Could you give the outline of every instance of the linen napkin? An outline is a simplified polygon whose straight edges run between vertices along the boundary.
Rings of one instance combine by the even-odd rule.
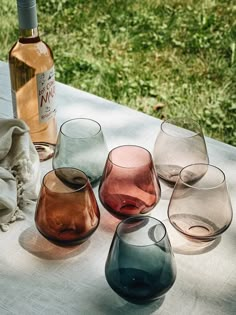
[[[0,119],[0,227],[2,231],[7,231],[9,228],[9,224],[17,220],[25,219],[25,213],[34,204],[37,199],[40,187],[40,163],[38,154],[31,140],[28,127],[25,122],[19,119]]]

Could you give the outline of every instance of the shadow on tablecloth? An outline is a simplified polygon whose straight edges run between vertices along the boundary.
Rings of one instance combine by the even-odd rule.
[[[70,258],[78,255],[85,251],[90,245],[90,239],[80,245],[64,247],[59,246],[52,243],[47,240],[37,231],[36,227],[32,226],[22,232],[19,238],[19,243],[23,249],[37,257],[44,259],[51,260],[62,260]]]

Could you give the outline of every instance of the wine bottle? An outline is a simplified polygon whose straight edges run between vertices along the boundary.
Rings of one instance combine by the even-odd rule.
[[[57,134],[56,118],[55,95],[55,76],[53,56],[52,52],[49,46],[40,39],[38,30],[37,17],[36,0],[17,0],[17,5],[19,25],[19,37],[17,41],[13,46],[9,52],[9,63],[13,109],[14,117],[24,120],[29,127],[31,138],[39,154],[40,162],[53,157]]]

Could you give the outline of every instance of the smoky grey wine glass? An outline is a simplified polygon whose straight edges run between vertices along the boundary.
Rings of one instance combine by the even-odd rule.
[[[108,152],[106,143],[101,126],[97,121],[87,118],[75,118],[65,122],[61,125],[57,140],[54,157],[53,158],[53,168],[72,167],[82,170],[87,176],[92,186],[95,186],[100,180]]]

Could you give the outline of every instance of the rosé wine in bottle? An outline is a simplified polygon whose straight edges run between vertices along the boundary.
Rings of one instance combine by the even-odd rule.
[[[9,62],[11,86],[13,111],[14,117],[24,120],[29,127],[31,138],[39,154],[40,161],[46,160],[52,157],[54,153],[54,149],[57,135],[55,97],[55,77],[54,64],[52,52],[48,45],[40,39],[38,31],[37,23],[36,0],[17,0],[17,4],[20,34],[17,42],[14,44],[9,53]]]

